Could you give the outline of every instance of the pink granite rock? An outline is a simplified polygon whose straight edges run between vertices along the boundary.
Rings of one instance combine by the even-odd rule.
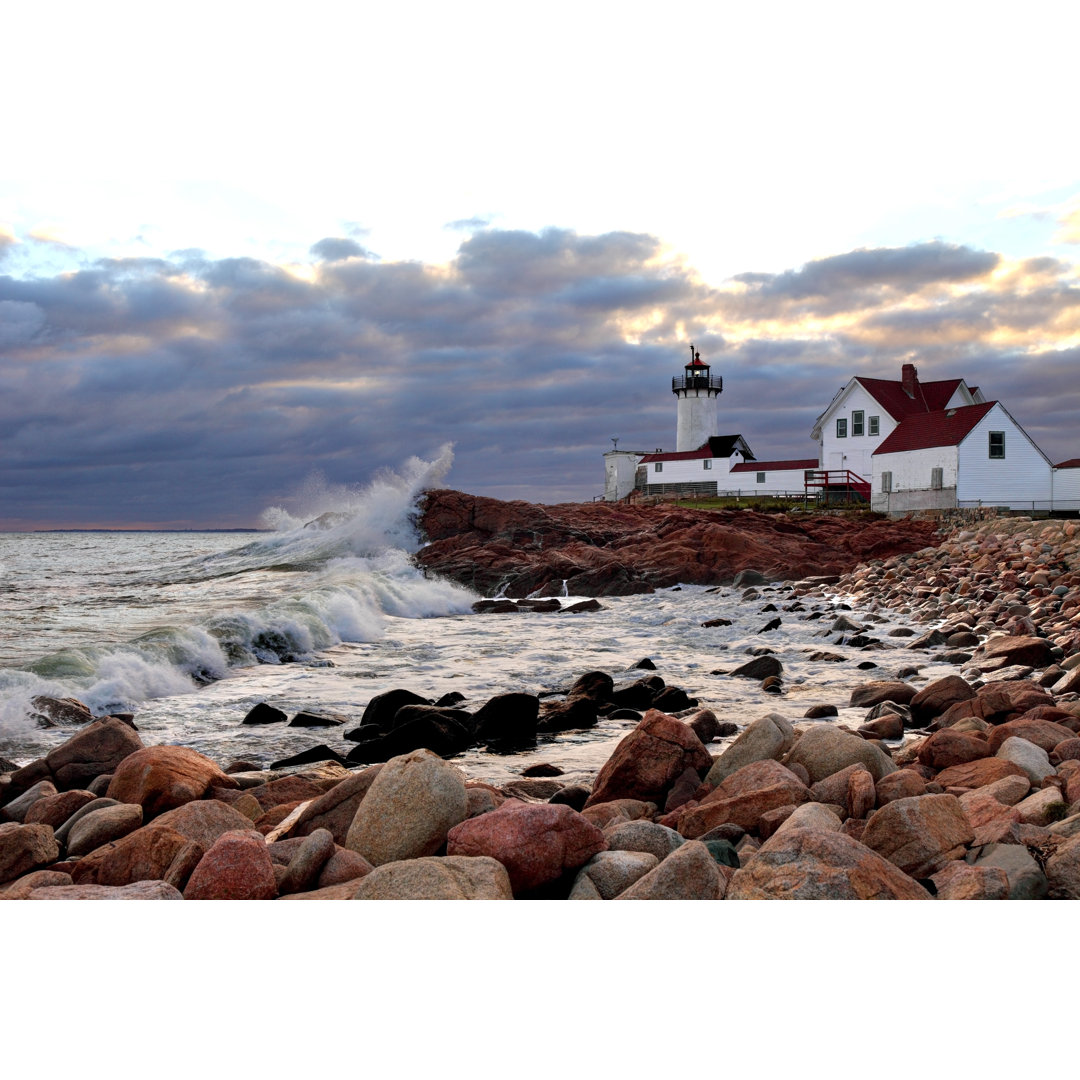
[[[703,775],[712,767],[712,759],[694,731],[682,722],[654,709],[649,709],[635,729],[623,738],[598,774],[586,807],[620,798],[631,798],[663,804],[669,789],[689,768]]]
[[[117,766],[108,787],[107,796],[124,803],[141,805],[147,820],[192,801],[204,798],[212,787],[235,788],[239,785],[207,757],[186,747],[159,745],[139,749],[124,758]]]
[[[727,890],[726,899],[931,899],[930,894],[915,881],[881,856],[842,832],[790,827],[779,832],[762,846],[747,866],[736,871]]]
[[[205,853],[188,880],[183,896],[188,900],[256,900],[273,899],[278,895],[273,867],[263,836],[253,830],[238,831],[223,833]]]
[[[515,895],[555,881],[571,870],[576,870],[598,852],[608,848],[602,831],[578,813],[563,804],[524,804],[507,802],[497,810],[463,822],[450,830],[447,840],[447,855],[474,856],[490,856],[506,866]]]
[[[22,824],[11,822],[0,824],[0,884],[14,880],[34,870],[48,866],[59,857],[59,849],[51,828],[43,824]]]
[[[957,797],[946,794],[930,794],[893,801],[876,811],[868,820],[861,842],[887,859],[906,873],[915,878],[926,877],[940,869],[949,861],[963,856],[966,845],[974,839],[974,832]]]

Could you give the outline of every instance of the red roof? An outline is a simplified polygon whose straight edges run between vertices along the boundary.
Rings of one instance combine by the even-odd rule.
[[[1062,462],[1054,466],[1054,468],[1063,469],[1080,468],[1080,458],[1073,458]]]
[[[954,379],[931,382],[915,382],[916,394],[914,398],[908,396],[901,381],[858,377],[858,381],[893,418],[899,421],[909,416],[944,410],[951,398],[964,380]]]
[[[645,455],[639,460],[639,464],[645,463],[713,458],[730,458],[739,443],[743,442],[741,434],[731,436],[714,436],[695,450],[678,452],[659,452]]]
[[[731,467],[730,472],[749,472],[795,470],[817,470],[819,466],[818,458],[810,459],[774,461],[760,462],[756,461],[739,463]]]
[[[989,412],[998,402],[990,402],[912,415],[904,419],[874,452],[875,455],[945,446],[957,446]]]

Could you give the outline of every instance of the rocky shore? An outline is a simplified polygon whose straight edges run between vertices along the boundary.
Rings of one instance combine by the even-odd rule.
[[[420,566],[490,597],[633,595],[679,584],[719,585],[732,583],[741,572],[752,569],[771,582],[845,573],[859,563],[917,551],[935,542],[937,523],[927,520],[888,521],[872,515],[839,516],[695,510],[671,504],[637,505],[599,503],[540,506],[523,502],[506,502],[449,490],[435,490],[423,495],[416,523],[428,543],[415,557]]]
[[[76,702],[43,703],[59,723],[78,724],[73,736],[39,760],[0,774],[0,897],[8,899],[764,899],[1019,899],[1080,898],[1080,525],[1003,519],[956,525],[910,553],[890,553],[830,582],[789,580],[746,591],[743,602],[819,623],[828,637],[873,659],[852,675],[850,698],[787,717],[779,710],[748,723],[711,713],[647,670],[587,673],[554,702],[511,691],[458,721],[491,737],[515,740],[545,721],[561,726],[621,709],[640,717],[589,785],[562,783],[557,767],[540,765],[501,787],[475,781],[425,746],[352,770],[333,760],[260,771],[241,761],[219,764],[184,746],[145,746],[128,718],[89,718]],[[415,727],[440,708],[402,690],[372,701],[361,728],[376,736]],[[897,640],[956,673],[927,679],[914,666],[888,671],[889,640],[875,638],[876,612],[887,610],[904,616]],[[784,667],[764,644],[730,677],[747,679],[748,693],[765,692]],[[839,725],[836,706],[861,710],[861,723]]]

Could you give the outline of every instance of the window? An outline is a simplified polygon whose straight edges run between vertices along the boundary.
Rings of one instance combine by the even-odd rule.
[[[843,438],[847,437],[847,418],[838,418],[836,422],[836,438]]]
[[[1005,459],[1005,433],[1000,431],[991,431],[989,434],[989,458],[994,459]]]
[[[881,493],[890,493],[892,490],[892,475],[891,471],[884,471],[881,475]]]
[[[766,472],[756,472],[756,483],[761,484],[765,483],[766,479]]]
[[[712,466],[712,459],[703,459],[703,469],[710,470]]]
[[[870,416],[868,422],[869,426],[868,433],[871,436],[878,436],[880,428],[880,416]]]
[[[815,479],[815,475],[816,470],[804,470],[804,483],[810,482]]]
[[[931,488],[935,490],[941,490],[943,486],[943,469],[939,467],[931,469]]]
[[[858,410],[852,412],[852,436],[862,436],[864,433],[864,411]]]
[[[654,472],[658,473],[662,472],[663,466],[663,462],[656,462],[654,465]]]

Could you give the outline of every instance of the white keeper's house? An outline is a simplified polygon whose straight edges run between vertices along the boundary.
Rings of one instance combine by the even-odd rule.
[[[611,450],[605,454],[605,500],[613,501],[638,495],[817,495],[823,491],[840,492],[869,502],[874,510],[893,512],[985,505],[1032,511],[1080,510],[1080,457],[1054,466],[1000,402],[986,400],[980,389],[958,379],[921,382],[914,364],[903,364],[899,381],[856,376],[844,384],[815,422],[810,436],[817,444],[817,457],[794,460],[758,460],[743,435],[719,435],[718,399],[724,385],[691,345],[691,359],[671,384],[677,403],[677,435],[675,452]]]

